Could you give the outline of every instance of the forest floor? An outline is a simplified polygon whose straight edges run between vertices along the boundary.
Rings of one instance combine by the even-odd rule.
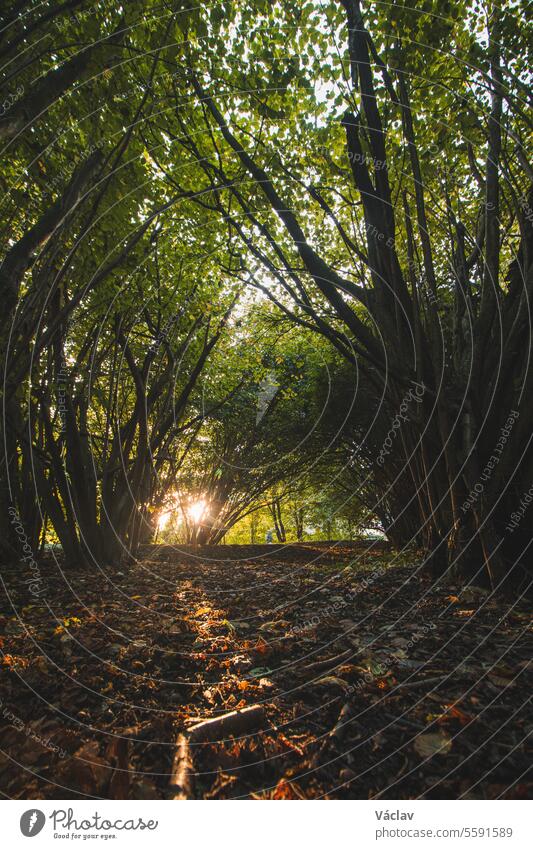
[[[22,564],[4,570],[0,723],[0,789],[7,798],[175,798],[176,789],[168,785],[178,740],[190,742],[185,795],[198,798],[306,799],[311,798],[524,798],[533,796],[531,768],[532,621],[530,604],[493,598],[486,591],[433,582],[420,571],[415,555],[401,558],[380,543],[288,546],[229,546],[180,550],[162,546],[149,547],[137,565],[105,570],[63,572],[51,561],[42,567],[44,593],[36,600],[29,592]],[[256,728],[208,731],[199,743],[189,729],[198,722],[256,705]]]

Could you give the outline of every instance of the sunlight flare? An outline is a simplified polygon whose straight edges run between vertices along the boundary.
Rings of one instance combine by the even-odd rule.
[[[170,511],[167,511],[160,514],[157,519],[157,526],[158,530],[163,530],[169,522],[170,516]]]
[[[196,501],[191,503],[187,509],[187,514],[190,520],[195,524],[199,524],[202,520],[207,514],[207,503],[204,499],[200,499]]]

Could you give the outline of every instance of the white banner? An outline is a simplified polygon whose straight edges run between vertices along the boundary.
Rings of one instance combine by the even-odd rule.
[[[532,803],[520,801],[393,801],[389,802],[345,801],[272,802],[230,801],[226,802],[112,801],[38,801],[34,803],[25,801],[4,802],[2,843],[7,848],[30,845],[36,848],[76,844],[80,845],[128,847],[208,847],[212,849],[271,848],[318,849],[341,846],[345,849],[366,849],[370,847],[468,847],[487,847],[494,849],[532,849],[531,820],[533,812]]]

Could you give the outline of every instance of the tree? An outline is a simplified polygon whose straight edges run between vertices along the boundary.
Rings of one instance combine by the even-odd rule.
[[[271,509],[279,541],[283,542],[285,537],[280,502],[290,488],[295,488],[304,471],[312,465],[321,448],[313,432],[321,401],[316,392],[316,376],[321,364],[316,347],[310,347],[307,335],[279,320],[266,305],[251,304],[229,328],[228,338],[214,355],[204,377],[203,409],[213,411],[202,413],[202,425],[192,436],[194,442],[175,480],[189,542],[214,544],[220,541],[235,524],[262,507]],[[205,509],[197,511],[193,505],[206,504]]]
[[[521,581],[532,533],[525,523],[510,534],[507,521],[531,475],[531,418],[524,400],[533,377],[529,349],[532,224],[525,214],[533,200],[522,146],[528,126],[520,68],[524,68],[523,53],[517,54],[518,73],[504,71],[514,50],[519,49],[523,17],[488,6],[488,42],[477,31],[473,14],[460,9],[431,30],[426,15],[415,8],[397,7],[389,21],[373,9],[368,14],[377,37],[370,34],[357,0],[344,0],[325,9],[326,20],[338,27],[343,6],[348,56],[335,72],[345,86],[335,101],[346,103],[340,121],[345,137],[344,166],[336,162],[339,143],[335,122],[314,130],[309,95],[295,103],[295,92],[282,87],[268,107],[255,92],[244,96],[224,67],[213,62],[208,74],[197,52],[191,55],[190,91],[196,96],[193,123],[205,122],[201,145],[187,136],[182,146],[201,163],[214,195],[213,205],[245,249],[248,277],[298,323],[312,326],[359,366],[385,402],[375,421],[386,434],[392,412],[400,410],[410,394],[418,390],[422,401],[403,436],[404,462],[413,490],[406,508],[416,504],[418,533],[424,540],[429,560],[438,571],[451,567],[470,577],[484,570],[494,589],[512,573]],[[417,114],[459,114],[442,135],[442,154],[427,162],[428,132],[418,125]],[[446,42],[474,58],[475,65],[446,63],[438,52],[423,55],[409,35],[419,27],[428,37],[428,47]],[[275,51],[260,54],[265,75],[282,73],[283,61]],[[324,28],[310,23],[311,8],[304,7],[297,22],[309,25],[320,49],[325,44]],[[313,150],[318,139],[331,142],[317,180]],[[439,94],[410,82],[422,64]],[[288,126],[272,154],[271,144],[278,131],[280,110]],[[382,469],[393,493],[397,487],[393,468]],[[300,90],[313,81],[300,71]],[[224,79],[224,108],[213,91],[220,91]],[[289,17],[295,8],[289,3],[279,6]],[[274,44],[281,38],[281,29],[268,34]],[[329,110],[315,101],[315,115]],[[331,247],[317,230],[323,225]],[[257,262],[261,264],[263,279],[257,280]],[[252,186],[243,189],[245,173]],[[228,185],[224,195],[214,188]]]

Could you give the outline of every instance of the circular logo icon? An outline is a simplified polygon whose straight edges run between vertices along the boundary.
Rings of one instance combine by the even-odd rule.
[[[24,812],[20,819],[20,828],[23,835],[27,837],[32,837],[37,835],[41,831],[45,824],[46,818],[44,813],[38,809],[31,809],[25,812]]]

